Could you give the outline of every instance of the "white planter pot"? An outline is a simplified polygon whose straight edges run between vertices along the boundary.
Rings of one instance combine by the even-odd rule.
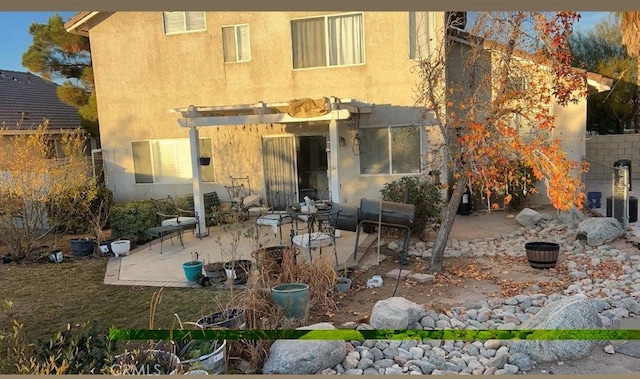
[[[63,255],[62,251],[59,251],[49,254],[49,259],[53,262],[59,263],[63,261]]]
[[[119,258],[120,255],[125,256],[127,255],[130,249],[130,241],[128,240],[119,240],[111,243],[111,249],[115,256]]]

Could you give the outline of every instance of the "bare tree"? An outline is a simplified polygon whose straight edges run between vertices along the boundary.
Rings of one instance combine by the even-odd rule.
[[[462,197],[469,184],[479,185],[487,195],[506,187],[511,181],[523,179],[522,169],[529,169],[535,178],[546,185],[547,194],[556,208],[565,210],[574,205],[581,206],[584,196],[579,176],[586,168],[582,163],[569,160],[559,140],[553,137],[554,117],[549,111],[552,104],[567,105],[586,95],[586,73],[571,67],[571,57],[567,41],[573,23],[579,16],[574,12],[561,12],[550,14],[538,12],[485,12],[476,15],[471,32],[465,32],[448,24],[440,36],[440,49],[419,62],[417,69],[420,78],[417,89],[417,104],[423,111],[425,125],[434,125],[438,132],[439,148],[449,174],[450,198],[433,249],[429,272],[441,272],[445,247]],[[523,187],[523,191],[534,191],[534,182]],[[515,194],[506,194],[504,202],[509,202]]]

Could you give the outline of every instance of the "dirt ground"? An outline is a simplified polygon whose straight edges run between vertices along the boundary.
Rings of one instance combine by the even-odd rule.
[[[387,249],[388,241],[383,240],[380,250],[381,262],[377,265],[377,244],[373,245],[360,265],[366,269],[358,269],[351,275],[353,282],[349,292],[338,295],[335,312],[314,316],[319,321],[329,321],[337,325],[347,322],[367,322],[372,308],[377,301],[394,296],[402,296],[425,307],[441,311],[470,302],[476,302],[498,296],[505,298],[521,293],[529,294],[562,290],[571,283],[564,261],[559,262],[554,269],[542,270],[531,268],[526,260],[521,258],[445,258],[444,272],[431,283],[417,283],[405,280],[399,281],[384,277],[386,273],[400,267],[399,254]],[[580,360],[539,365],[528,374],[561,374],[640,373],[640,359],[617,353],[612,355],[605,353],[601,345],[593,349],[592,356]],[[460,241],[481,238],[497,237],[502,233],[510,233],[520,227],[507,211],[494,211],[490,213],[479,212],[466,216],[457,216],[450,238]],[[402,269],[414,272],[426,272],[428,261],[420,257],[409,257],[409,264]],[[383,276],[384,284],[379,288],[366,288],[366,281],[375,274]],[[611,244],[620,250],[627,249],[637,254],[639,250],[622,238]],[[436,237],[434,233],[428,237],[431,242]],[[540,208],[539,212],[548,212],[547,208]],[[615,347],[624,341],[613,342]]]

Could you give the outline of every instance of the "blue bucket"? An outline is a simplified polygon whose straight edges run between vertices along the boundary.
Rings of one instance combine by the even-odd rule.
[[[601,208],[601,201],[602,193],[600,192],[588,192],[587,195],[588,203],[588,207],[591,209],[597,208]]]

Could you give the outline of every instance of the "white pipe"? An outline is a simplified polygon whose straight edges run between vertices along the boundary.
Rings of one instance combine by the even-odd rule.
[[[377,266],[379,266],[380,260],[380,249],[381,229],[382,208],[382,204],[383,200],[381,196],[380,198],[379,213],[378,225],[377,242]]]

